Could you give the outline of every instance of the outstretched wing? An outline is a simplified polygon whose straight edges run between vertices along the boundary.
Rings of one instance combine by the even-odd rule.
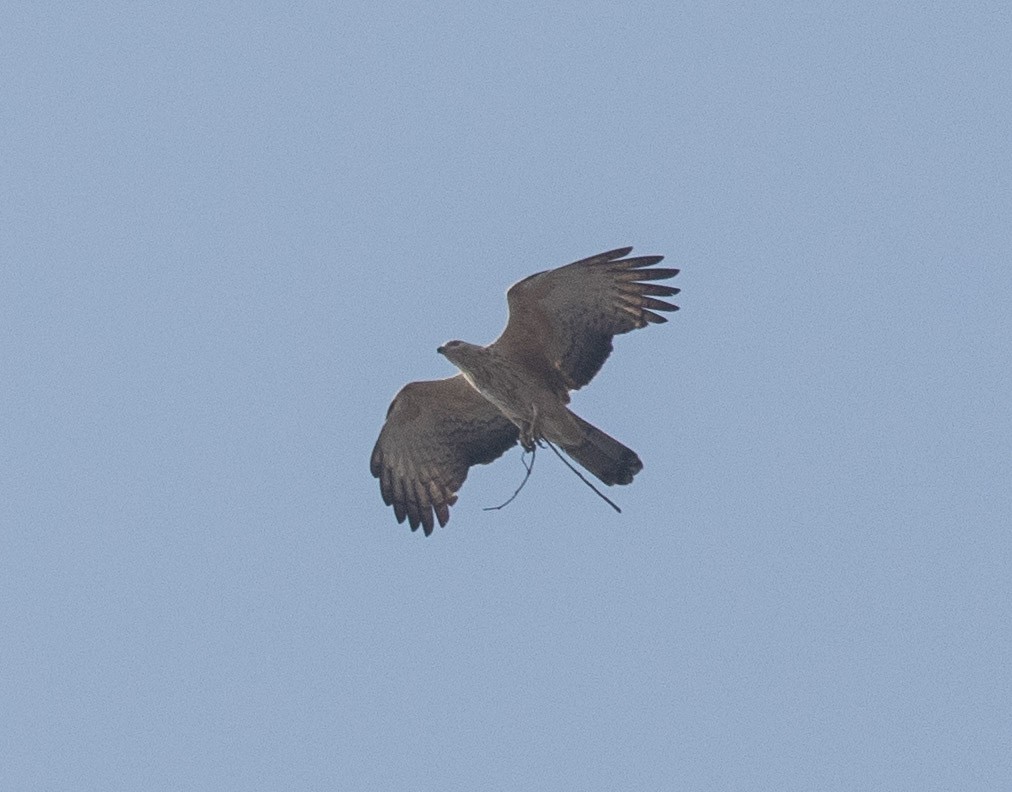
[[[603,253],[559,268],[538,273],[516,283],[508,290],[509,320],[506,328],[494,345],[505,354],[540,372],[559,390],[574,390],[587,384],[597,373],[612,350],[612,337],[654,323],[668,321],[656,311],[675,311],[677,306],[659,299],[677,294],[679,289],[649,282],[668,279],[679,273],[677,269],[652,268],[663,256],[626,257],[633,249],[627,247]]]
[[[385,423],[371,455],[370,468],[372,475],[380,480],[381,495],[385,503],[393,507],[399,524],[407,518],[413,531],[421,525],[426,535],[432,534],[434,526],[433,513],[442,528],[449,521],[449,507],[457,501],[457,492],[466,478],[470,465],[491,463],[517,442],[519,429],[464,380],[462,374],[447,379],[412,382],[403,387],[389,407]]]

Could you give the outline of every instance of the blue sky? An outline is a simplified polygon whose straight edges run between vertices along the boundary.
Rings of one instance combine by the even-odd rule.
[[[3,11],[0,227],[0,466],[1,788],[99,790],[401,789],[990,790],[1011,787],[1012,405],[1009,247],[1012,242],[1012,18],[1004,4],[757,4],[233,4],[27,4]],[[510,508],[486,513],[520,482],[519,450],[470,474],[450,524],[427,539],[396,524],[367,468],[389,400],[404,382],[453,373],[434,348],[452,337],[487,344],[506,323],[505,288],[530,273],[628,244],[682,268],[680,310],[668,323],[622,337],[596,381],[573,397],[576,411],[638,451],[646,467],[631,486],[607,491],[624,509],[615,515],[548,453]]]

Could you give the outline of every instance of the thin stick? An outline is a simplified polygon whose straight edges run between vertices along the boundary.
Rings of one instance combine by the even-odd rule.
[[[521,461],[526,470],[525,476],[516,491],[503,503],[497,506],[491,507],[483,507],[483,511],[500,510],[509,504],[515,499],[526,484],[531,475],[533,468],[536,455],[536,445],[531,453],[531,458],[529,466],[526,460],[526,451],[521,455]]]
[[[548,439],[541,438],[566,465],[582,481],[601,498],[613,508],[616,512],[621,513],[621,509],[612,501],[602,493],[575,468]]]

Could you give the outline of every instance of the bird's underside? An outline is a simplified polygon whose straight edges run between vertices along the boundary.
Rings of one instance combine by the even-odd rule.
[[[463,372],[447,379],[408,383],[393,400],[371,457],[371,474],[379,479],[383,501],[394,508],[396,519],[430,535],[436,522],[444,527],[471,465],[490,463],[519,441],[529,450],[541,438],[554,443],[605,484],[627,484],[643,466],[636,453],[568,410],[569,392],[585,385],[595,376],[612,350],[612,337],[650,324],[668,321],[658,311],[675,311],[678,307],[659,298],[674,296],[679,289],[652,282],[672,278],[679,270],[656,268],[662,256],[627,257],[633,248],[622,248],[529,276],[508,290],[509,320],[499,339],[485,347],[452,340],[438,350]]]

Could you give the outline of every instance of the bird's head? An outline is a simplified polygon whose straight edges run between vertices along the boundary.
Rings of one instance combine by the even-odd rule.
[[[473,357],[473,352],[481,347],[472,344],[458,340],[452,340],[437,348],[437,352],[445,357],[452,362],[458,365],[462,362],[465,362]]]

